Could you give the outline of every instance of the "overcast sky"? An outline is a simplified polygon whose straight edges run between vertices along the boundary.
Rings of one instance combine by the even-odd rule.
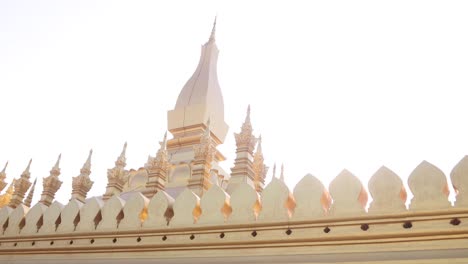
[[[0,166],[10,160],[7,171],[8,181],[22,173],[29,159],[33,158],[31,180],[48,176],[58,154],[62,152],[62,187],[56,195],[63,204],[70,198],[72,177],[77,176],[90,148],[94,149],[91,178],[96,182],[88,195],[103,195],[107,181],[106,170],[112,168],[124,142],[128,141],[127,168],[139,168],[146,162],[147,156],[156,152],[167,126],[166,113],[174,107],[178,94],[195,69],[200,55],[200,47],[209,37],[214,16],[218,14],[217,43],[220,50],[218,69],[225,105],[225,118],[230,128],[225,144],[219,147],[228,158],[223,165],[229,172],[235,157],[234,133],[239,131],[248,103],[252,108],[252,122],[255,134],[262,134],[264,155],[268,166],[284,163],[286,180],[291,189],[307,173],[311,173],[327,184],[345,167],[365,183],[382,164],[395,171],[405,181],[413,169],[423,160],[433,163],[449,176],[451,169],[468,151],[468,47],[468,2],[464,1],[196,1],[27,1],[0,1]],[[35,200],[39,199],[43,186],[37,186]]]

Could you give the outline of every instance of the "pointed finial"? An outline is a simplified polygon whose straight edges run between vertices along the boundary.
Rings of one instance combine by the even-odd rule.
[[[120,156],[121,158],[125,158],[126,151],[127,147],[127,142],[125,142],[124,145],[123,149]]]
[[[1,173],[5,173],[7,167],[9,163],[8,161],[7,161],[2,171],[1,172]]]
[[[61,153],[58,157],[58,158],[55,165],[54,166],[51,170],[50,173],[51,176],[59,176],[60,174],[60,170],[59,166],[61,158]]]
[[[284,164],[282,164],[281,167],[281,173],[279,179],[284,182]]]
[[[88,157],[86,161],[83,166],[83,169],[87,169],[90,170],[91,166],[91,159],[93,151],[94,150],[90,149]]]
[[[211,34],[209,39],[210,41],[215,40],[216,27],[217,17],[216,15],[215,17],[212,29]]]
[[[25,172],[29,172],[30,171],[30,167],[32,162],[32,158],[31,158],[25,170]]]
[[[164,135],[161,147],[164,149],[168,148],[167,147],[167,130],[166,130]]]
[[[31,158],[26,168],[22,174],[20,175],[23,177],[29,178],[30,176],[30,167],[32,162],[32,158]]]
[[[30,189],[27,197],[24,202],[24,205],[28,207],[30,207],[32,202],[33,196],[34,194],[37,181],[37,179],[36,177],[33,183],[33,184]]]
[[[263,154],[262,153],[262,137],[263,136],[259,135],[257,146],[256,154],[257,153]]]
[[[117,167],[118,166],[125,167],[126,165],[126,157],[125,157],[127,146],[127,142],[125,142],[123,149],[120,155],[115,163]]]
[[[59,169],[59,166],[61,158],[61,154],[59,154],[58,158],[56,162],[56,163],[53,168],[55,169]]]
[[[275,162],[273,169],[273,173],[272,178],[275,178],[276,176],[276,164]]]
[[[250,123],[250,114],[251,110],[250,105],[249,103],[247,110],[247,115],[246,116],[245,123]]]

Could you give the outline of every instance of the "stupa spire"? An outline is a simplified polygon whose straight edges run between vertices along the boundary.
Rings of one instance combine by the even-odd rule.
[[[60,169],[59,167],[61,158],[61,154],[60,154],[55,164],[51,170],[49,176],[43,179],[43,191],[41,195],[40,203],[45,204],[43,205],[49,206],[51,205],[54,199],[56,193],[59,189],[61,187],[62,183],[58,177],[60,174]]]
[[[25,199],[23,204],[28,207],[31,207],[31,205],[34,194],[37,181],[37,178],[35,178],[34,183],[33,181],[32,187],[31,187],[27,196],[26,199]]]
[[[213,25],[212,30],[210,36],[209,41],[211,41],[215,40],[216,26],[217,21],[217,17],[216,15],[213,23]]]
[[[210,118],[209,130],[214,154],[212,165],[213,169],[211,173],[212,178],[223,178],[230,175],[218,164],[226,159],[225,157],[216,147],[224,142],[229,128],[224,119],[224,101],[220,85],[218,80],[217,67],[219,51],[215,41],[217,28],[217,18],[214,19],[209,39],[201,48],[201,53],[197,67],[180,92],[173,110],[168,111],[168,130],[173,136],[167,143],[167,151],[174,172],[168,180],[167,188],[176,196],[186,187],[186,183],[193,173],[193,167],[186,164],[192,164],[195,160],[195,151],[201,144],[201,139],[206,132],[208,118]]]
[[[94,182],[90,180],[89,176],[91,172],[91,159],[93,151],[92,148],[89,152],[88,158],[87,159],[80,171],[80,175],[73,177],[72,182],[72,199],[75,199],[83,203],[85,202],[86,197]]]
[[[228,127],[224,120],[224,101],[218,80],[217,69],[218,56],[219,52],[215,40],[217,22],[217,18],[215,18],[209,39],[202,47],[201,54],[197,68],[184,86],[178,97],[174,110],[168,112],[168,129],[174,136],[174,141],[186,136],[188,129],[193,135],[196,131],[198,135],[202,134],[206,123],[207,117],[211,117],[213,126],[211,128],[212,135],[217,144],[223,143],[228,130]],[[194,137],[192,142],[190,142],[192,146],[200,143]]]

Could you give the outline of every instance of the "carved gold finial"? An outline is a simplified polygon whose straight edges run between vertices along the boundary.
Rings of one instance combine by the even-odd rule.
[[[58,158],[56,162],[56,163],[52,169],[51,168],[50,174],[56,176],[60,175],[60,170],[59,166],[61,158],[61,154],[59,154]]]
[[[127,146],[127,142],[125,142],[123,149],[120,155],[115,163],[116,166],[121,167],[125,167],[126,165],[126,156],[125,158]]]
[[[61,186],[62,185],[62,181],[60,181],[58,177],[60,174],[60,170],[59,166],[61,158],[61,154],[60,154],[56,163],[52,169],[51,168],[50,174],[49,176],[43,179],[43,191],[41,195],[40,203],[45,204],[43,205],[49,206],[51,205],[54,199],[56,193]]]
[[[14,193],[9,203],[10,208],[15,208],[21,204],[23,202],[24,196],[27,191],[31,185],[30,178],[30,168],[32,160],[31,158],[26,168],[18,180],[15,181],[14,188]]]
[[[88,158],[87,159],[80,171],[81,174],[85,174],[89,176],[90,172],[91,174],[90,168],[91,170],[91,159],[93,151],[92,148],[89,152]]]
[[[160,142],[160,148],[154,158],[150,155],[148,156],[148,160],[145,166],[148,172],[148,180],[145,187],[143,194],[147,197],[151,198],[160,190],[164,190],[166,182],[166,176],[169,169],[171,165],[168,160],[167,147],[167,131],[166,131],[162,142]]]
[[[113,195],[120,194],[123,190],[124,185],[127,180],[128,176],[128,171],[123,168],[126,166],[126,157],[125,157],[127,146],[127,142],[125,142],[123,149],[120,155],[115,163],[115,168],[109,169],[107,174],[108,182],[105,193],[102,199],[107,200],[113,196]]]
[[[216,151],[212,141],[210,127],[210,117],[207,122],[207,126],[203,134],[200,139],[200,144],[193,147],[194,155],[194,159],[192,169],[192,174],[189,180],[188,187],[196,194],[200,196],[210,188],[212,183],[209,179],[210,178],[211,164],[214,158]]]
[[[216,26],[217,21],[217,17],[216,15],[213,23],[213,25],[212,30],[210,36],[209,41],[211,41],[215,40]]]
[[[33,183],[31,188],[30,189],[27,197],[24,201],[24,205],[28,207],[31,207],[31,205],[33,197],[34,194],[37,181],[37,178],[36,178]]]
[[[87,159],[80,171],[80,175],[73,177],[72,182],[72,198],[76,199],[84,204],[87,194],[91,188],[94,182],[90,180],[89,176],[91,172],[91,159],[93,151],[92,148],[89,152],[88,158]]]
[[[21,177],[23,177],[29,179],[30,177],[30,167],[32,162],[32,158],[31,158],[26,168],[22,174],[21,173]]]

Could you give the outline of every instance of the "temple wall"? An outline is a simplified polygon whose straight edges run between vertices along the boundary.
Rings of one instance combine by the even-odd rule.
[[[116,196],[104,202],[92,197],[82,205],[73,200],[67,205],[52,204],[49,208],[42,210],[31,210],[22,206],[15,209],[7,208],[0,209],[0,225],[3,229],[0,236],[0,263],[75,263],[80,260],[88,260],[92,263],[163,263],[259,263],[396,263],[468,263],[468,205],[465,198],[468,191],[468,157],[464,157],[450,175],[458,196],[453,206],[448,200],[447,177],[436,166],[424,161],[409,175],[408,184],[413,195],[408,210],[405,205],[407,196],[401,180],[395,173],[384,167],[378,170],[368,183],[368,193],[358,178],[345,169],[331,183],[328,189],[314,176],[306,175],[291,191],[281,180],[274,178],[259,195],[249,184],[240,185],[230,196],[220,188],[211,189],[201,198],[187,189],[175,200],[161,191],[149,200],[137,192],[126,200]],[[369,194],[373,199],[366,209]]]

